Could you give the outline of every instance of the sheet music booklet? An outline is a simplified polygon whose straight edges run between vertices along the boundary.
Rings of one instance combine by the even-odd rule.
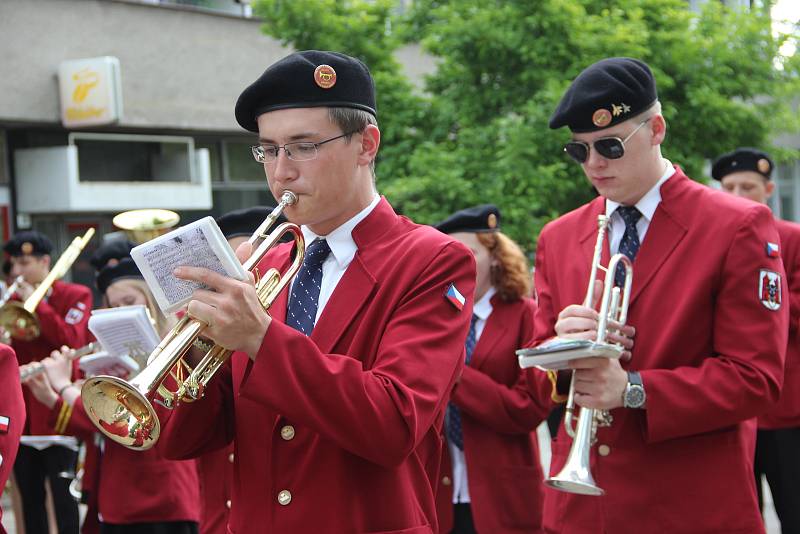
[[[174,230],[138,246],[132,249],[131,256],[142,273],[161,310],[168,314],[180,309],[190,301],[195,290],[208,288],[198,283],[181,280],[173,276],[174,269],[180,266],[189,266],[202,267],[239,280],[247,280],[247,274],[213,218],[209,216]]]
[[[160,339],[154,327],[145,305],[134,305],[121,307],[93,310],[87,326],[101,344],[103,351],[81,358],[80,367],[88,375],[94,375],[119,365],[127,369],[130,374],[135,374],[143,368],[149,355],[159,343]]]

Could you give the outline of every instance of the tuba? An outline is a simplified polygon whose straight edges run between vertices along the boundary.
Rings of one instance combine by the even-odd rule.
[[[35,314],[35,310],[55,281],[65,275],[95,233],[94,228],[89,228],[83,237],[75,237],[48,274],[25,302],[9,301],[0,309],[0,327],[7,331],[12,338],[27,341],[38,338],[41,332],[39,321]]]
[[[180,221],[180,216],[176,213],[170,210],[160,209],[139,209],[123,212],[115,216],[112,220],[113,225],[123,230],[131,241],[137,244],[141,244],[165,233]]]
[[[623,254],[616,254],[611,258],[607,267],[600,265],[604,240],[609,222],[607,215],[598,215],[598,232],[590,272],[589,283],[583,304],[587,307],[594,307],[593,294],[598,270],[605,271],[604,288],[601,301],[596,339],[592,341],[567,340],[556,338],[536,348],[517,351],[521,366],[528,367],[523,361],[532,354],[546,357],[558,352],[568,352],[574,357],[600,357],[619,358],[624,351],[623,346],[606,342],[610,326],[615,329],[625,325],[627,318],[633,275],[632,262]],[[611,426],[613,419],[609,411],[581,408],[575,425],[575,373],[573,370],[565,412],[564,423],[566,432],[573,440],[565,465],[559,473],[544,480],[546,485],[559,490],[577,494],[598,496],[604,494],[604,490],[597,485],[590,470],[590,449],[596,442],[597,428]],[[622,288],[615,285],[615,271],[621,263],[625,270],[625,282]]]
[[[172,329],[149,356],[147,366],[129,382],[116,377],[102,376],[87,379],[82,388],[81,396],[88,416],[106,437],[133,450],[145,450],[151,448],[160,437],[160,423],[152,402],[171,408],[183,402],[191,402],[202,397],[207,384],[233,352],[218,345],[213,346],[193,369],[183,358],[207,325],[187,315]],[[268,310],[277,296],[289,283],[302,265],[305,249],[303,235],[298,225],[291,223],[280,224],[269,234],[265,234],[286,207],[298,202],[296,195],[290,191],[284,191],[280,202],[247,241],[257,247],[242,266],[255,275],[257,294],[263,307]],[[285,233],[292,233],[296,244],[296,252],[293,262],[283,275],[274,267],[261,275],[256,266],[269,250],[275,246]],[[169,389],[165,383],[169,378],[177,384],[174,390]]]

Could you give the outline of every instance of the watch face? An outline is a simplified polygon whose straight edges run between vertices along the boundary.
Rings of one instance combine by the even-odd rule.
[[[637,408],[641,407],[644,403],[645,399],[645,395],[644,390],[641,386],[635,385],[630,385],[626,393],[626,401],[627,407],[633,408]]]

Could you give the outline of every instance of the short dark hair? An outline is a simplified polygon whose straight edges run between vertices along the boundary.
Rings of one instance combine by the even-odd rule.
[[[363,132],[368,125],[378,125],[376,117],[372,114],[366,111],[359,109],[344,107],[330,107],[328,110],[329,119],[343,132]],[[373,160],[369,165],[374,179],[375,176],[375,161]],[[350,142],[352,135],[346,136],[346,142]]]

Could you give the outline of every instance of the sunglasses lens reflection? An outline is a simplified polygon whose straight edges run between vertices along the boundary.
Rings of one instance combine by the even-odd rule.
[[[584,163],[588,156],[588,146],[582,143],[576,142],[570,142],[566,144],[564,149],[567,154],[578,163]]]

